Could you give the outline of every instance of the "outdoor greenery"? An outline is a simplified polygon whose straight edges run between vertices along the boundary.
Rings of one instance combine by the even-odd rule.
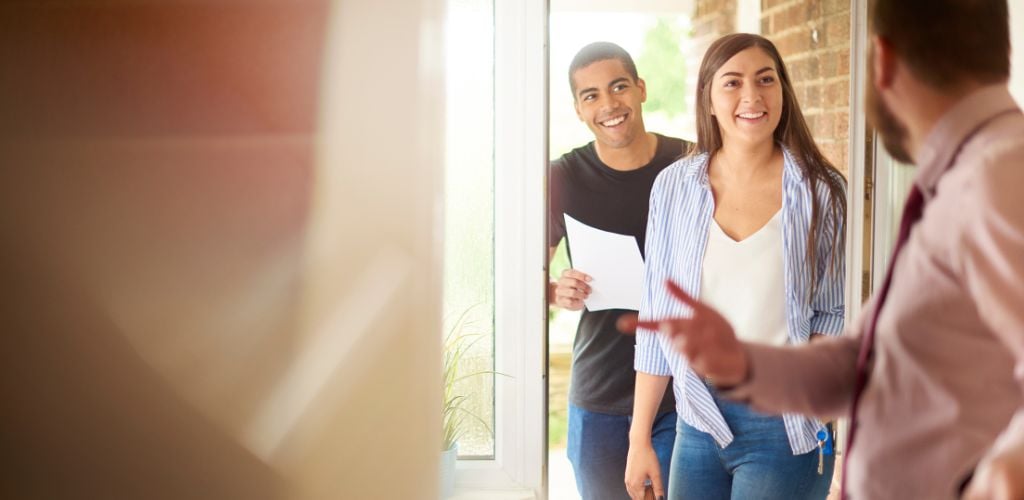
[[[451,449],[471,426],[479,426],[493,437],[493,431],[486,421],[468,408],[470,395],[461,391],[459,382],[478,376],[501,374],[492,370],[482,370],[466,372],[465,358],[475,344],[486,337],[483,333],[471,332],[472,322],[468,319],[472,308],[469,308],[460,315],[448,330],[444,340],[443,365],[442,451]]]
[[[680,43],[685,34],[671,18],[659,17],[653,27],[647,31],[643,50],[636,60],[639,74],[646,82],[648,96],[644,108],[647,113],[663,113],[670,119],[686,112],[685,88],[686,62]]]

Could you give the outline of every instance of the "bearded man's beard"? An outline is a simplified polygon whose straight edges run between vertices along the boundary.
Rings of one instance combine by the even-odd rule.
[[[872,84],[869,84],[866,93],[867,118],[872,127],[878,132],[886,149],[894,159],[902,163],[909,164],[915,162],[905,147],[908,132],[905,127],[892,112]],[[873,66],[869,64],[869,83],[874,81]]]

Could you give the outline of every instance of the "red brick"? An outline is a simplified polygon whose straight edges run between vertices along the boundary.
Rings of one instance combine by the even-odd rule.
[[[816,138],[834,138],[835,120],[835,114],[831,112],[827,112],[820,115],[817,121],[816,128],[812,130],[812,132]]]
[[[839,111],[835,113],[835,129],[833,137],[839,140],[848,140],[849,134],[849,113],[846,111]]]
[[[814,137],[820,151],[829,161],[834,163],[833,159],[834,153],[834,147],[832,143],[828,140],[824,140],[818,137]]]
[[[809,35],[803,30],[791,32],[779,38],[776,42],[778,49],[785,60],[801,54],[811,49]]]
[[[833,105],[846,108],[849,108],[850,102],[850,85],[849,78],[847,77],[835,83],[839,88],[839,94],[837,102]]]
[[[773,22],[776,32],[785,32],[790,26],[789,7],[776,11],[772,14]]]
[[[804,6],[806,13],[806,21],[813,21],[822,18],[822,7],[821,0],[809,0],[804,2]]]
[[[830,15],[842,12],[849,12],[850,8],[850,2],[847,0],[823,0],[823,15]]]
[[[805,74],[803,78],[806,80],[813,80],[819,78],[821,75],[820,71],[820,67],[818,58],[813,56],[805,59],[804,62]]]
[[[771,15],[771,20],[772,32],[763,34],[767,36],[776,34],[784,31],[785,20],[782,19],[784,12],[779,12]]]
[[[812,136],[814,135],[814,131],[817,126],[820,114],[808,110],[805,105],[802,109],[808,128],[811,132]]]
[[[849,85],[848,80],[840,80],[828,84],[825,89],[825,101],[829,107],[849,107]]]
[[[828,19],[826,23],[828,39],[834,44],[845,43],[849,43],[850,39],[850,18],[848,12]]]
[[[846,140],[836,141],[837,156],[836,161],[834,164],[843,174],[843,175],[848,177],[849,168],[848,167],[849,142]]]
[[[807,95],[807,85],[803,84],[795,83],[793,85],[793,91],[798,104],[802,107],[806,101]]]
[[[804,12],[800,5],[790,5],[785,12],[786,24],[786,28],[798,27],[804,23]]]
[[[837,64],[837,76],[848,76],[850,73],[850,57],[849,48],[846,49],[839,52]]]
[[[821,85],[816,83],[809,83],[806,88],[806,100],[801,103],[806,107],[821,108],[822,106],[821,91]]]
[[[838,59],[838,54],[835,52],[827,52],[825,53],[821,53],[818,57],[820,64],[821,76],[825,78],[829,78],[837,75]]]

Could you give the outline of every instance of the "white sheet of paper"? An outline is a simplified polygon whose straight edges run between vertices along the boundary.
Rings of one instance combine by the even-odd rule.
[[[641,300],[644,265],[636,237],[601,230],[584,224],[565,214],[566,230],[571,252],[573,268],[591,276],[591,294],[584,302],[588,310],[621,309],[638,310]]]

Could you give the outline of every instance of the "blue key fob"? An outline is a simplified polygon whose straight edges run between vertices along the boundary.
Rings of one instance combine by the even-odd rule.
[[[824,444],[822,446],[822,453],[825,455],[831,455],[834,453],[833,444],[833,440],[830,432],[826,429],[822,429],[818,431],[816,436],[819,441],[824,441]]]

